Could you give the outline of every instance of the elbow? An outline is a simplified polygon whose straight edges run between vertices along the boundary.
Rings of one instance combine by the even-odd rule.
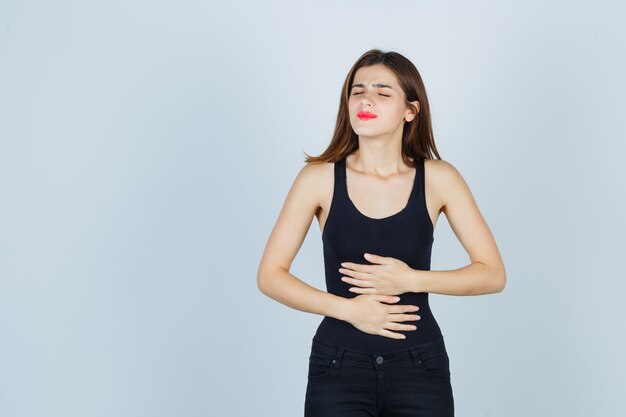
[[[257,274],[257,286],[258,290],[262,293],[264,293],[263,283],[261,275]]]
[[[263,273],[263,271],[259,270],[257,274],[257,287],[259,291],[265,295],[267,295],[267,278],[266,274]]]
[[[503,291],[506,286],[507,279],[506,276],[506,272],[503,266],[498,269],[496,276],[495,283],[496,281],[495,288],[495,293],[499,293]]]
[[[485,262],[481,262],[484,267],[484,283],[483,294],[488,294],[499,293],[503,291],[506,285],[506,272],[503,264],[488,264]]]
[[[267,281],[266,275],[267,275],[261,265],[258,269],[257,272],[257,287],[260,292],[264,294],[266,294],[266,279]]]
[[[497,287],[496,285],[496,290],[493,292],[496,293],[501,293],[504,289],[506,285],[506,280],[502,280],[504,281],[499,281]]]
[[[278,269],[274,269],[265,267],[259,267],[257,274],[257,287],[261,293],[271,298],[271,289],[272,281],[276,275]]]

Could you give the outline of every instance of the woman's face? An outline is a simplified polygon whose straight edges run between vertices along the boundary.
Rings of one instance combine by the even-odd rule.
[[[371,66],[359,68],[355,74],[348,102],[350,123],[356,135],[369,137],[392,134],[398,130],[402,133],[403,122],[413,120],[415,114],[413,110],[407,107],[404,100],[404,93],[401,89],[393,72],[381,63]]]

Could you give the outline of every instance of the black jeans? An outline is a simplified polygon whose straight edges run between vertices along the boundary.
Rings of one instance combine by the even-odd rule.
[[[421,344],[409,349],[378,355],[347,349],[314,336],[310,353],[304,412],[305,417],[454,417],[454,403],[450,377],[449,360],[443,337]]]

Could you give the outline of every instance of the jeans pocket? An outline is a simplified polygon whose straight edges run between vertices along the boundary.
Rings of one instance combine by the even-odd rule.
[[[312,344],[311,351],[309,358],[308,377],[312,379],[318,379],[323,378],[329,375],[335,367],[338,357],[338,352],[337,347],[328,344],[314,339]]]
[[[336,362],[335,358],[324,357],[315,355],[311,355],[309,359],[308,376],[309,378],[316,379],[323,378],[329,375],[333,369]]]
[[[418,371],[426,374],[429,378],[437,380],[450,380],[450,375],[449,358],[445,346],[443,342],[440,342],[418,353],[418,357],[415,366]]]

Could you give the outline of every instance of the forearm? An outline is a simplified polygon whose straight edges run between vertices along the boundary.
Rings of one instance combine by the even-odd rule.
[[[464,267],[454,270],[441,270],[433,271],[412,269],[410,272],[409,287],[409,291],[414,292],[424,292],[451,295],[477,295],[495,293],[502,291],[505,285],[506,277],[503,267],[496,268],[490,267],[482,262],[475,262]]]
[[[346,320],[347,314],[347,298],[340,297],[317,289],[307,284],[293,275],[282,267],[275,270],[259,273],[257,280],[258,287],[262,293],[275,300],[289,307],[302,311],[335,318],[341,320]]]

